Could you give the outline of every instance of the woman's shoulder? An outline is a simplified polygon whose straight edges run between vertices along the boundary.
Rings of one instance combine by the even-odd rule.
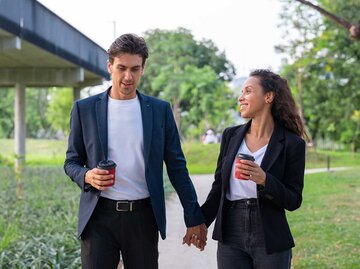
[[[284,128],[284,132],[286,140],[288,141],[288,144],[297,145],[304,145],[306,144],[304,139],[300,136],[292,131],[286,128]]]

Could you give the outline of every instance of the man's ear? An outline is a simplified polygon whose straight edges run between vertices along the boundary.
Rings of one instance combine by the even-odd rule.
[[[109,73],[112,74],[112,67],[113,67],[109,60],[107,60],[107,68]]]
[[[145,63],[142,67],[141,75],[144,75],[145,65],[146,67]]]

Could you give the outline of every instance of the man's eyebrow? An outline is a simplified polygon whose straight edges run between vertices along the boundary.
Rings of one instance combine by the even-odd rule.
[[[125,65],[121,64],[117,64],[117,67],[122,67],[134,69],[132,68],[140,68],[141,66],[142,65],[137,65],[129,67]]]

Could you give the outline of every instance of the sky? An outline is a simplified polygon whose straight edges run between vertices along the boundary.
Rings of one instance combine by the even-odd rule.
[[[274,46],[280,43],[282,34],[278,26],[280,22],[279,15],[281,5],[279,0],[168,0],[140,0],[132,1],[110,0],[37,0],[105,49],[109,47],[115,37],[125,33],[134,33],[141,36],[145,31],[156,28],[167,30],[173,30],[180,27],[190,30],[196,40],[209,39],[213,41],[220,51],[224,51],[229,61],[233,63],[237,72],[237,76],[247,76],[251,70],[258,68],[270,68],[277,73],[281,60],[281,56],[275,53]]]

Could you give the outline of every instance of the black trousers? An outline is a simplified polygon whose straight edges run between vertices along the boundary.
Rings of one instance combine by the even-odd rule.
[[[132,211],[116,211],[116,206],[111,206],[110,200],[105,198],[98,198],[100,199],[81,237],[81,256],[83,269],[116,269],[120,259],[120,251],[122,257],[125,269],[158,269],[158,231],[155,218],[150,204],[143,206]]]

